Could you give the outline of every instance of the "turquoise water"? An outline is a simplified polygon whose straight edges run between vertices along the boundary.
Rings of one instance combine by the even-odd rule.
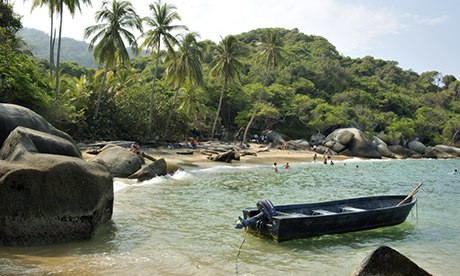
[[[94,238],[87,241],[48,246],[17,248],[0,248],[0,274],[17,275],[32,274],[143,275],[350,275],[370,251],[381,245],[387,245],[397,250],[434,275],[458,275],[460,268],[460,174],[452,174],[453,168],[460,168],[460,160],[416,160],[368,161],[350,160],[333,166],[316,163],[293,164],[290,170],[281,169],[276,175],[270,166],[237,167],[225,166],[208,169],[187,171],[141,183],[129,182],[119,179],[115,181],[115,200],[113,219],[100,227]],[[403,224],[373,230],[311,238],[279,243],[247,235],[237,260],[238,249],[245,235],[243,231],[234,229],[234,223],[244,207],[254,206],[259,199],[269,198],[275,205],[310,202],[374,195],[407,194],[422,180],[424,184],[417,196],[419,203]]]

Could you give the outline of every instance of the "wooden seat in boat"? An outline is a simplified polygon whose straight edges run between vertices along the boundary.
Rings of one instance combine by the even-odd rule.
[[[357,208],[350,206],[346,206],[342,207],[342,212],[359,212],[366,211],[366,209]]]

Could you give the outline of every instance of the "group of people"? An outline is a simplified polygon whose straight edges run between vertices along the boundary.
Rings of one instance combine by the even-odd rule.
[[[273,168],[276,173],[278,172],[278,169],[276,161],[273,165]],[[286,169],[289,169],[290,167],[289,162],[287,162],[287,163],[282,166]]]

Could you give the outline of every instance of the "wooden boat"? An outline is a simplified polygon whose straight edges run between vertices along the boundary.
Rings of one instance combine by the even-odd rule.
[[[245,228],[249,233],[273,239],[279,242],[307,237],[371,229],[380,227],[396,225],[405,221],[412,208],[416,203],[416,199],[412,194],[408,195],[397,195],[364,197],[315,203],[273,206],[269,200],[259,201],[256,208],[247,208],[243,210],[243,216],[235,228]]]

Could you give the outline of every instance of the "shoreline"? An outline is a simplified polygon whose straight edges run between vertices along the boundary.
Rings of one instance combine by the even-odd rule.
[[[245,155],[241,156],[240,160],[234,160],[230,163],[218,161],[212,161],[207,159],[208,155],[203,154],[200,148],[194,149],[184,149],[149,148],[143,149],[145,153],[157,159],[164,158],[167,164],[171,164],[176,165],[184,169],[192,167],[195,168],[210,168],[223,165],[234,166],[263,165],[272,165],[276,162],[279,167],[289,162],[289,164],[293,164],[309,162],[313,162],[313,159],[315,152],[308,150],[282,150],[273,148],[268,151],[258,152],[254,155]],[[340,161],[352,159],[357,157],[355,157],[340,155],[332,155],[332,161]],[[317,155],[317,163],[323,163],[323,154],[316,153]],[[193,152],[193,154],[177,154],[177,153],[185,150]],[[250,146],[250,151],[255,151],[258,144],[255,144]]]

